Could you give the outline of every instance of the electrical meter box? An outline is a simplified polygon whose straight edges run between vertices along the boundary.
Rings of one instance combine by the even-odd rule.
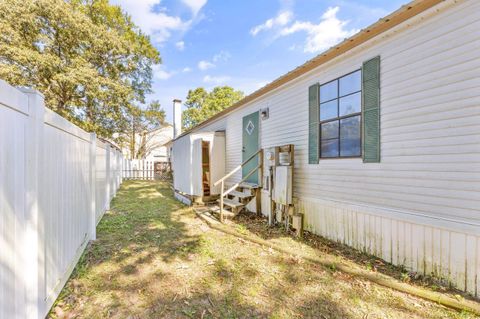
[[[264,154],[265,157],[264,162],[267,167],[271,167],[276,166],[276,158],[275,147],[271,147],[273,148],[269,148],[265,149]]]
[[[292,174],[292,166],[277,166],[275,170],[275,179],[273,199],[276,203],[284,205],[288,205],[293,204],[292,197],[292,181],[293,183]]]

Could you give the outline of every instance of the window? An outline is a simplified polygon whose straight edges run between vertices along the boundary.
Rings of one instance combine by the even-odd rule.
[[[320,86],[320,158],[358,157],[361,156],[361,71],[359,70],[324,84]]]

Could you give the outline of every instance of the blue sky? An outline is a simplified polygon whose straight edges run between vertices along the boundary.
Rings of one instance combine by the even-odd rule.
[[[132,16],[133,21],[146,33],[150,36],[153,43],[160,51],[164,63],[154,68],[153,94],[148,96],[149,100],[158,99],[166,112],[168,121],[172,121],[172,99],[177,98],[184,100],[188,90],[201,86],[210,89],[218,85],[229,85],[248,94],[252,92],[358,31],[405,4],[407,0],[242,0],[110,0],[119,5]]]

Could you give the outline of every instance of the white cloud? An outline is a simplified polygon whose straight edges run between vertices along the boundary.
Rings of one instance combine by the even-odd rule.
[[[185,45],[184,41],[179,41],[175,43],[176,48],[180,51],[183,51],[185,49]]]
[[[182,0],[183,3],[188,6],[191,10],[193,15],[196,16],[201,9],[207,2],[207,0]]]
[[[324,50],[338,43],[343,39],[355,34],[359,30],[353,29],[348,30],[345,28],[349,21],[343,21],[337,18],[336,14],[339,10],[339,7],[330,7],[322,16],[320,22],[316,24],[309,22],[296,21],[290,26],[282,28],[278,35],[285,36],[302,31],[307,33],[306,43],[305,41],[304,51],[312,53]]]
[[[216,63],[217,62],[224,62],[228,61],[231,57],[231,54],[227,51],[223,51],[223,50],[216,54],[214,55],[212,60]]]
[[[189,67],[185,67],[182,71],[183,73],[187,73],[192,71],[193,70]]]
[[[214,66],[216,65],[208,61],[203,60],[199,62],[198,63],[198,68],[203,71],[208,69],[216,67]]]
[[[269,30],[275,27],[287,25],[291,20],[293,16],[292,12],[290,11],[284,11],[279,13],[276,17],[269,19],[262,24],[256,26],[250,30],[250,33],[254,36],[256,36],[259,32]]]
[[[186,32],[192,25],[199,11],[207,1],[205,0],[182,0],[191,8],[193,16],[190,20],[182,20],[179,16],[168,15],[165,8],[159,7],[161,4],[161,0],[111,0],[112,4],[118,5],[132,17],[133,22],[141,28],[141,30],[150,36],[153,42],[161,44],[170,38],[171,34],[175,31]]]
[[[312,53],[324,50],[335,45],[335,44],[359,31],[355,29],[347,29],[346,27],[349,21],[341,20],[336,17],[340,7],[329,7],[323,14],[318,24],[307,21],[292,21],[293,15],[291,11],[284,11],[275,17],[267,20],[266,22],[251,29],[250,33],[254,36],[260,32],[272,29],[277,31],[275,37],[287,36],[299,32],[306,32],[307,36],[303,49],[306,52]],[[294,45],[288,49],[294,50],[298,47]]]
[[[173,76],[176,72],[172,71],[168,71],[161,65],[154,65],[152,68],[153,73],[153,77],[159,80],[166,80]]]
[[[213,83],[217,85],[222,84],[224,84],[231,79],[229,76],[213,76],[207,75],[203,77],[203,82],[208,83]]]
[[[224,62],[228,61],[231,57],[231,54],[227,51],[223,50],[213,56],[211,61],[205,60],[198,62],[198,68],[203,71],[216,67],[217,63]]]

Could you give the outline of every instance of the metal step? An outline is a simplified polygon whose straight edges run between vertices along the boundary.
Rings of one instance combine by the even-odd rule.
[[[229,195],[240,198],[241,199],[249,199],[253,197],[253,195],[238,191],[234,190],[227,195],[227,196]]]

